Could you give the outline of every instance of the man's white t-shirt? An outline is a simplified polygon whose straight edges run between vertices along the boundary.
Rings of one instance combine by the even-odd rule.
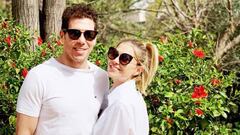
[[[107,107],[102,113],[100,117],[97,121],[94,127],[93,135],[148,135],[149,133],[149,126],[147,110],[146,105],[142,96],[141,93],[136,90],[135,82],[134,80],[130,80],[120,85],[114,89],[112,91],[107,97],[108,101],[108,105]]]
[[[93,126],[97,120],[98,114],[103,98],[104,93],[108,90],[108,80],[107,73],[92,63],[88,62],[90,69],[75,69],[60,63],[53,58],[35,67],[30,71],[25,79],[20,91],[17,103],[17,112],[30,116],[34,117],[38,117],[38,121],[37,128],[35,134],[38,135],[88,135],[92,134]]]

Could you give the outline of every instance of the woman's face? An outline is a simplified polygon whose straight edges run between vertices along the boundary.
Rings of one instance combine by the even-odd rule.
[[[135,49],[134,48],[132,44],[128,42],[123,42],[125,43],[121,43],[116,49],[118,52],[118,56],[114,59],[109,59],[109,56],[108,59],[108,69],[107,69],[109,77],[113,80],[113,83],[118,84],[120,84],[127,81],[131,79],[139,74],[140,74],[141,70],[141,66],[139,66],[137,61],[136,58],[135,54],[138,49],[133,50]],[[132,56],[133,57],[131,61],[127,64],[125,65],[121,64],[119,60],[120,56],[124,58],[125,57],[121,56],[124,52],[125,53],[124,55],[128,54]]]

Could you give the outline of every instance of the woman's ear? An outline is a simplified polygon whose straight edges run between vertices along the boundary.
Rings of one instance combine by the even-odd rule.
[[[142,66],[137,66],[136,71],[133,75],[135,77],[141,74],[144,70],[143,66],[141,65]]]

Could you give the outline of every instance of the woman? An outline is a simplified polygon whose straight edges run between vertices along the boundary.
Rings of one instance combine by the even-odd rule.
[[[116,48],[110,47],[108,53],[108,75],[113,81],[111,89],[107,97],[108,105],[103,112],[97,122],[95,126],[93,131],[95,135],[147,135],[149,131],[149,126],[146,105],[142,96],[142,94],[146,94],[145,91],[147,87],[150,83],[157,69],[158,63],[158,52],[155,46],[151,44],[143,44],[137,40],[129,39],[121,41]]]

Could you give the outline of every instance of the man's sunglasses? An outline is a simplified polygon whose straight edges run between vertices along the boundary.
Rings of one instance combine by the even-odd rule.
[[[67,29],[63,30],[63,31],[68,33],[69,37],[73,40],[75,40],[79,39],[80,35],[81,37],[82,32],[86,40],[91,41],[95,39],[97,34],[98,34],[98,32],[93,30],[87,30],[83,32],[79,31],[81,30],[75,29]]]
[[[108,58],[111,60],[113,60],[117,58],[119,55],[119,61],[121,65],[125,65],[129,64],[134,57],[129,54],[125,53],[120,54],[120,57],[119,54],[119,53],[117,49],[113,47],[110,47],[108,51]]]

